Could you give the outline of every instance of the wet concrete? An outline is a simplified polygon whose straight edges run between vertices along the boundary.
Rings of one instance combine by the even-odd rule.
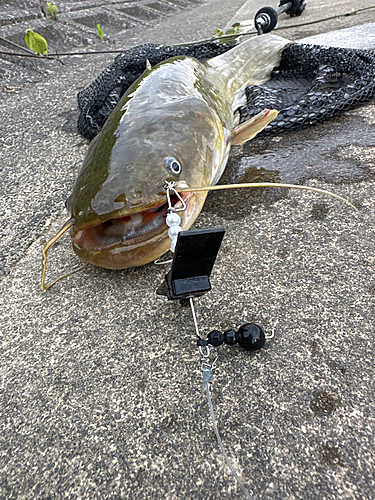
[[[375,149],[375,131],[373,122],[368,120],[368,108],[364,106],[327,122],[309,128],[272,137],[258,138],[240,147],[233,148],[230,160],[220,183],[263,182],[277,182],[293,184],[303,184],[312,179],[323,181],[329,184],[351,183],[374,179],[375,175],[374,153]],[[249,214],[257,204],[269,204],[287,195],[287,191],[282,189],[259,188],[259,189],[222,191],[210,193],[204,211],[218,214],[228,220],[240,219]]]

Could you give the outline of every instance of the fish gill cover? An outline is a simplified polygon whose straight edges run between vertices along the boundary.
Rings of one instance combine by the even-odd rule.
[[[239,109],[242,123],[265,108],[272,108],[279,111],[278,117],[265,128],[262,134],[275,134],[288,130],[308,126],[326,120],[375,97],[375,54],[371,51],[291,43],[283,49],[280,64],[272,73],[270,81],[261,86],[251,85],[246,89],[247,104]],[[78,130],[84,137],[92,139],[99,133],[107,119],[127,89],[143,72],[148,60],[152,66],[173,56],[186,55],[202,60],[217,56],[232,48],[233,45],[211,42],[182,46],[171,46],[148,44],[134,47],[117,56],[114,62],[103,71],[92,84],[78,94],[78,104],[80,111],[78,122]]]

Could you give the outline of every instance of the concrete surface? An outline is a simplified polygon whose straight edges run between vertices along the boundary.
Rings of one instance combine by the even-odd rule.
[[[358,37],[358,28],[357,26],[317,35],[298,40],[302,43],[310,43],[335,47],[344,47],[358,49],[374,49],[375,45],[375,23],[367,23],[361,26],[360,35]]]
[[[68,217],[64,206],[88,145],[75,131],[76,96],[114,57],[109,55],[68,58],[63,66],[56,62],[1,59],[1,190],[1,313],[0,499],[243,499],[220,455],[208,416],[190,310],[154,295],[166,270],[150,264],[142,268],[113,272],[89,266],[46,292],[40,290],[41,249]],[[222,348],[212,389],[215,409],[222,437],[232,462],[256,499],[374,499],[374,315],[375,311],[374,142],[375,108],[372,102],[315,128],[234,148],[225,179],[284,179],[329,189],[351,200],[360,210],[359,214],[329,198],[286,190],[212,194],[195,226],[225,225],[227,232],[212,278],[213,291],[197,301],[198,320],[204,332],[238,326],[249,321],[259,322],[269,331],[273,326],[277,333],[261,352],[250,355],[238,348]],[[35,18],[38,2],[17,1],[17,9],[8,1],[0,10],[19,21],[2,25],[0,36],[19,41],[25,27],[50,26],[51,46],[60,47],[59,37],[65,25],[68,48],[125,47],[148,41],[173,42],[203,38],[235,17],[243,2],[211,0],[195,5],[189,1],[148,24],[118,31],[114,20],[103,43],[95,40],[95,32],[68,17],[73,2],[60,2],[63,18],[58,24]],[[375,9],[353,16],[278,32],[293,40],[374,20]],[[353,3],[346,1],[333,5],[321,0],[308,3],[302,19],[282,18],[281,27],[350,11]],[[78,264],[66,237],[51,254],[49,279]],[[121,2],[76,2],[87,10],[106,8],[109,21]],[[255,13],[265,3],[247,3]],[[368,0],[357,3],[356,8],[371,6]]]

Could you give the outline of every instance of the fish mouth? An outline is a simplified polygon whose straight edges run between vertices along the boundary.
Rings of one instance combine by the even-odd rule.
[[[104,268],[117,269],[139,266],[152,261],[167,251],[170,246],[170,240],[168,236],[168,228],[166,221],[169,206],[167,200],[149,209],[106,220],[98,224],[90,226],[84,229],[78,229],[73,225],[70,233],[74,251],[84,260]],[[187,207],[181,214],[181,227],[189,226],[189,213],[194,197],[193,193],[185,192],[179,194]],[[182,203],[175,194],[171,199],[171,206],[177,210],[182,207]]]

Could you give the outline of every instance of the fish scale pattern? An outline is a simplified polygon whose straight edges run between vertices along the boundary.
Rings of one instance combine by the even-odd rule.
[[[282,52],[280,64],[272,73],[270,80],[262,86],[249,86],[246,90],[247,105],[238,108],[241,124],[265,108],[277,109],[280,114],[260,134],[276,134],[289,130],[306,127],[329,119],[375,97],[375,54],[371,51],[367,51],[291,43],[285,46]],[[171,46],[148,44],[132,48],[117,56],[112,64],[104,70],[92,84],[78,94],[78,104],[80,111],[78,122],[78,130],[85,138],[92,139],[99,133],[105,122],[127,89],[144,71],[147,60],[153,65],[174,56],[186,55],[200,59],[207,59],[221,54],[233,47],[228,44],[210,42],[184,46]]]

